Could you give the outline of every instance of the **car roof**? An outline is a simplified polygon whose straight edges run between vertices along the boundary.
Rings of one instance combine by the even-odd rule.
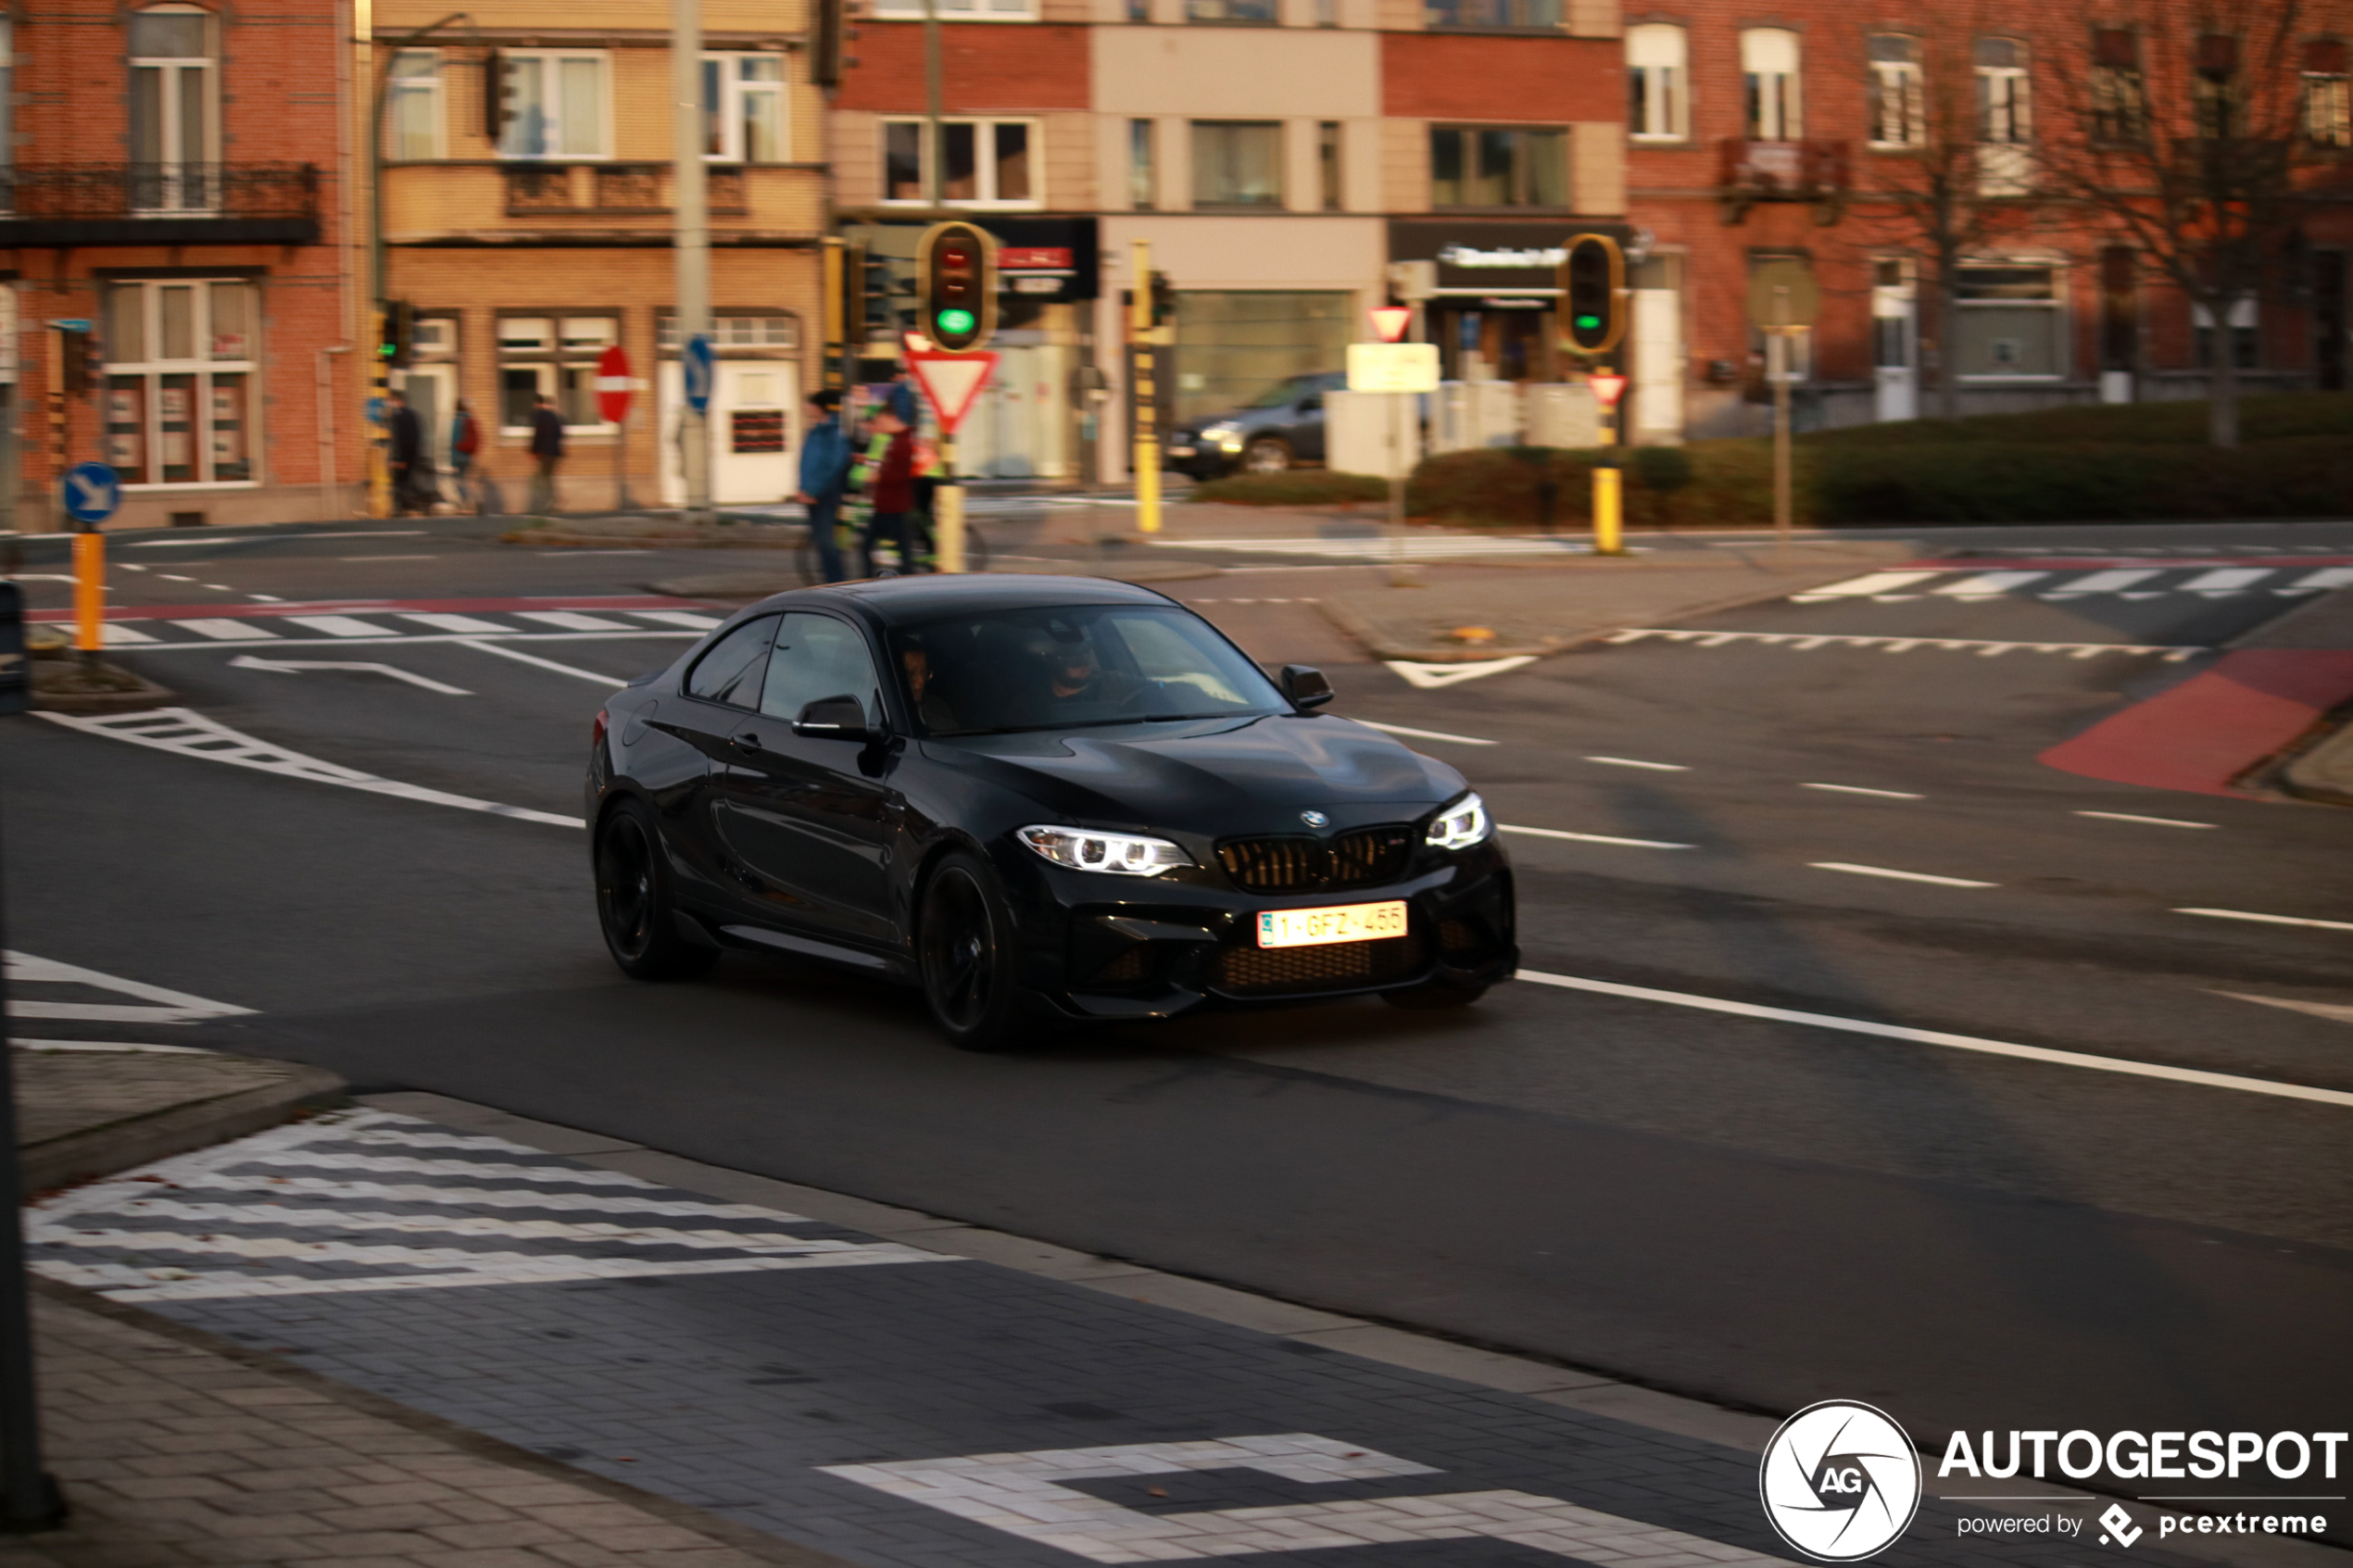
[[[952,615],[1068,605],[1169,604],[1174,601],[1151,589],[1114,579],[1021,573],[932,574],[859,581],[788,591],[763,600],[756,608],[769,610],[824,605],[858,610],[887,625],[909,624]]]

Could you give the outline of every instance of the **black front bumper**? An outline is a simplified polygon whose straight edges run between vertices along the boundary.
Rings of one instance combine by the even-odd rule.
[[[1164,1017],[1207,1006],[1256,1006],[1375,994],[1438,983],[1474,988],[1509,978],[1517,966],[1515,897],[1508,859],[1492,839],[1388,884],[1290,895],[1256,895],[1216,883],[1116,878],[1038,864],[1003,866],[1021,934],[1025,986],[1069,1016],[1106,1020]],[[1256,941],[1259,911],[1400,900],[1408,905],[1408,932],[1403,938],[1265,949]]]

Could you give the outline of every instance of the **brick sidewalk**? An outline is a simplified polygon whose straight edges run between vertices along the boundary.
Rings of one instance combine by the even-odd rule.
[[[208,1340],[208,1336],[50,1288],[35,1301],[48,1460],[74,1511],[64,1531],[0,1539],[4,1568],[162,1568],[183,1564],[335,1563],[340,1568],[839,1568],[839,1561],[537,1457],[304,1372]]]

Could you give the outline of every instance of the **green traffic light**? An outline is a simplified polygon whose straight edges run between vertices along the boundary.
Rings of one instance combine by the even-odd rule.
[[[973,331],[976,324],[976,317],[970,311],[956,307],[938,311],[937,318],[937,325],[945,334],[960,335]]]
[[[1577,329],[1582,331],[1596,331],[1603,325],[1602,319],[1598,316],[1587,314],[1577,316],[1574,320],[1574,324]]]

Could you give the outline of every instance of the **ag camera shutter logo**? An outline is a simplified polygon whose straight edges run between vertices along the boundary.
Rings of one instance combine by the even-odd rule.
[[[1760,1497],[1768,1520],[1781,1538],[1805,1556],[1827,1562],[1854,1562],[1878,1554],[1897,1540],[1914,1519],[1922,1495],[1922,1471],[1912,1444],[1897,1422],[1876,1408],[1854,1401],[1826,1400],[1808,1407],[1783,1422],[1768,1445],[1760,1469]]]

